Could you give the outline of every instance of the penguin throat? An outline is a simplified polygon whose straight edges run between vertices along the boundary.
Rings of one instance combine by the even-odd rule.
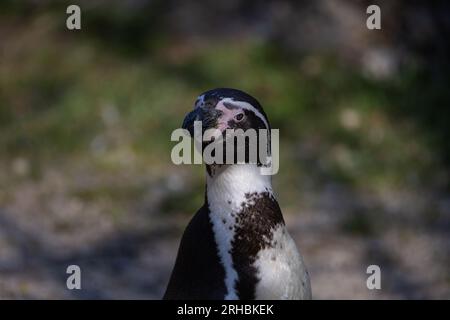
[[[248,200],[246,195],[251,194],[267,192],[273,196],[271,180],[271,176],[261,174],[260,167],[255,164],[235,164],[233,165],[218,165],[206,167],[212,173],[207,175],[207,195],[209,204],[218,206],[229,209],[239,209],[236,207],[241,207],[242,203]]]

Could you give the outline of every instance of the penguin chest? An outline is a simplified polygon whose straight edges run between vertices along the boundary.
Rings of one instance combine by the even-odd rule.
[[[277,228],[273,229],[270,244],[259,251],[253,264],[257,272],[258,281],[255,288],[255,299],[311,299],[311,292],[309,276],[301,256],[294,242],[288,233],[284,225],[279,225]]]

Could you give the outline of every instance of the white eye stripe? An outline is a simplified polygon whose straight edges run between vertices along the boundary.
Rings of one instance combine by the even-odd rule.
[[[267,130],[269,130],[269,126],[267,121],[265,117],[252,105],[249,103],[242,101],[236,101],[230,98],[225,98],[221,100],[221,102],[230,104],[241,108],[247,110],[251,111],[258,117],[262,120]]]

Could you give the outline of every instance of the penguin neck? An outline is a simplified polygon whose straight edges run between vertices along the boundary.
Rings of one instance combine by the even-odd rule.
[[[232,165],[209,168],[207,177],[206,204],[209,210],[209,216],[218,250],[218,254],[225,271],[225,283],[227,291],[225,299],[235,299],[239,297],[254,298],[254,292],[247,292],[246,288],[253,288],[258,281],[256,277],[257,272],[252,263],[261,249],[267,246],[271,238],[271,232],[277,225],[284,223],[278,204],[273,195],[271,180],[271,176],[262,175],[260,168],[256,165],[246,164]]]
[[[208,168],[207,177],[207,184],[206,188],[207,204],[209,205],[211,212],[218,211],[236,212],[240,210],[244,204],[248,201],[249,196],[265,193],[274,198],[271,180],[271,176],[261,174],[261,168],[255,164],[235,164],[233,165],[224,165],[212,168]]]

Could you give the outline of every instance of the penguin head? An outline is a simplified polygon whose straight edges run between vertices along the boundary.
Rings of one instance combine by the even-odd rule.
[[[228,88],[216,88],[203,93],[195,100],[194,109],[185,117],[182,128],[187,129],[193,136],[194,121],[201,121],[203,131],[210,129],[217,129],[223,132],[228,129],[240,129],[244,130],[251,129],[265,129],[270,130],[269,122],[265,113],[261,105],[255,98],[244,92],[236,89]]]
[[[229,88],[216,88],[205,92],[198,96],[194,104],[194,109],[187,114],[183,122],[183,128],[189,131],[192,137],[194,134],[194,122],[201,121],[203,135],[207,129],[216,129],[224,138],[227,133],[241,129],[240,132],[245,132],[250,129],[255,130],[259,140],[260,129],[265,129],[270,137],[270,125],[267,117],[260,103],[252,96],[240,90]],[[246,160],[248,160],[249,141],[245,141],[246,153]],[[216,139],[212,139],[203,142],[203,149]],[[268,141],[268,151],[270,154],[270,141]],[[226,139],[222,139],[224,144]]]

